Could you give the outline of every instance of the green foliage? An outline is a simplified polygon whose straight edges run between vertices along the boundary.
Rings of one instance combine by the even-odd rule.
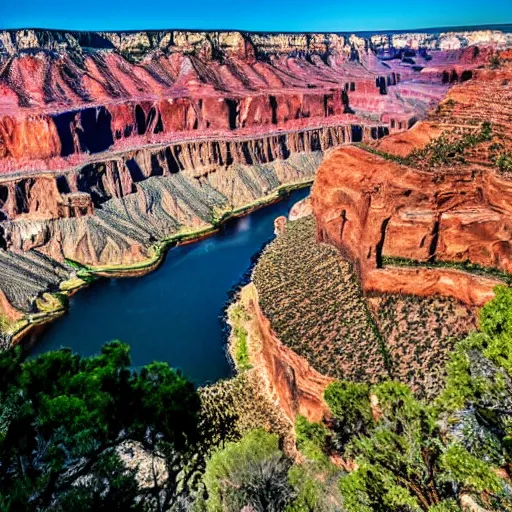
[[[336,473],[336,470],[326,453],[328,449],[330,441],[330,432],[323,424],[309,422],[304,416],[298,416],[295,425],[297,447],[301,453],[304,459],[303,469],[307,468],[307,472],[309,476],[314,477],[321,473],[325,476],[326,473]]]
[[[323,482],[316,478],[303,466],[293,466],[289,472],[289,479],[290,483],[295,489],[299,489],[297,496],[291,504],[286,507],[286,512],[315,512],[321,510],[323,497],[325,486]]]
[[[291,504],[287,506],[286,512],[338,512],[341,508],[341,499],[337,486],[337,482],[339,477],[338,472],[333,470],[326,472],[319,473],[306,463],[292,467],[289,472],[289,480],[295,491],[295,498]]]
[[[495,473],[489,463],[471,453],[462,445],[441,432],[438,410],[432,406],[416,399],[409,387],[403,384],[389,381],[374,386],[370,389],[363,387],[354,388],[343,383],[330,386],[328,403],[334,416],[354,424],[354,412],[354,403],[365,404],[363,410],[368,414],[369,394],[374,397],[373,411],[376,419],[364,429],[350,428],[342,453],[344,458],[355,462],[356,469],[341,478],[339,484],[345,510],[349,512],[372,512],[376,510],[397,511],[459,511],[457,500],[462,493],[475,493],[485,495],[490,503],[493,499],[501,507],[509,503],[503,492],[503,482]]]
[[[484,306],[480,312],[480,325],[482,332],[491,336],[495,336],[512,332],[512,291],[509,287],[500,286],[495,288],[495,298]]]
[[[500,479],[485,462],[473,456],[459,444],[452,444],[447,449],[443,455],[441,461],[441,466],[444,471],[443,478],[451,482],[456,482],[463,486],[465,491],[481,493],[487,491],[498,493],[504,485]]]
[[[229,318],[232,328],[232,335],[235,338],[232,340],[234,351],[234,357],[236,366],[239,372],[240,371],[246,370],[251,368],[250,360],[247,342],[248,334],[242,323],[248,317],[244,309],[241,305],[238,304],[231,307],[228,312]]]
[[[468,351],[481,351],[483,347],[485,336],[480,333],[473,333],[465,339],[457,344],[447,365],[447,374],[445,388],[437,402],[444,410],[454,411],[464,408],[466,401],[471,400],[477,395],[484,392],[485,382],[481,377],[472,377],[470,373],[470,367],[471,363],[467,355]]]
[[[432,141],[420,150],[415,150],[407,157],[411,162],[418,161],[426,161],[430,167],[434,167],[451,164],[458,162],[465,162],[464,158],[464,154],[466,150],[482,142],[489,141],[492,135],[492,124],[486,121],[482,123],[479,133],[475,134],[471,133],[458,137],[450,136],[443,133],[436,139]]]
[[[215,512],[238,512],[246,507],[259,512],[275,511],[298,512],[331,512],[340,511],[341,501],[337,487],[339,472],[324,454],[322,461],[310,460],[306,455],[301,465],[292,465],[291,461],[285,457],[279,448],[278,437],[257,428],[245,435],[240,441],[227,443],[223,448],[213,453],[207,464],[204,478],[207,494],[205,510]],[[307,425],[305,420],[299,421],[311,435],[306,437],[303,443],[307,451],[319,437],[320,428],[317,423]]]
[[[250,360],[248,351],[247,340],[248,335],[247,330],[242,327],[237,327],[235,330],[235,335],[237,339],[236,358],[237,367],[239,370],[243,370],[251,368]]]
[[[512,288],[500,286],[495,289],[496,297],[482,308],[480,314],[480,331],[469,336],[457,345],[448,365],[445,389],[437,401],[437,406],[451,426],[451,437],[465,448],[472,457],[483,459],[496,465],[510,464],[512,458]]]
[[[340,472],[326,454],[329,442],[330,432],[323,424],[310,422],[304,416],[298,416],[295,425],[297,446],[302,456],[302,463],[298,466],[291,467],[289,475],[290,481],[298,494],[293,503],[287,508],[287,512],[307,512],[336,511],[340,509],[341,500],[337,484]]]
[[[462,509],[458,505],[457,501],[452,498],[448,498],[450,499],[443,500],[433,506],[429,508],[429,512],[462,512]]]
[[[299,415],[296,420],[295,427],[297,444],[299,448],[304,444],[308,442],[312,442],[321,449],[325,449],[327,445],[327,439],[329,432],[327,428],[321,423],[314,423],[310,422],[303,416]]]
[[[512,172],[512,153],[508,152],[499,155],[496,159],[496,164],[499,170],[504,173]]]
[[[7,509],[44,510],[50,508],[60,510],[78,509],[125,510],[139,507],[135,498],[139,490],[133,471],[124,467],[116,453],[116,448],[126,440],[137,441],[150,450],[166,450],[180,457],[196,439],[199,404],[199,399],[191,383],[164,363],[156,363],[144,368],[138,373],[130,369],[129,347],[119,342],[112,342],[102,348],[100,355],[90,358],[82,358],[68,350],[50,352],[22,363],[20,350],[0,353],[0,489],[1,501]],[[165,485],[169,493],[165,499],[169,503],[176,498],[176,472],[169,469],[169,479]]]
[[[231,512],[238,512],[247,505],[257,512],[276,512],[284,510],[292,501],[294,496],[294,490],[288,479],[288,472],[292,464],[282,453],[279,448],[277,436],[261,430],[254,430],[239,441],[226,443],[225,447],[214,453],[207,463],[204,480],[208,494],[206,505],[208,511],[217,512],[222,511]]]
[[[199,389],[201,400],[201,419],[200,423],[201,445],[201,452],[206,453],[225,441],[236,441],[252,430],[259,428],[263,428],[277,434],[284,439],[289,433],[289,423],[283,417],[282,412],[276,404],[270,401],[260,389],[261,385],[256,374],[249,372],[244,372],[231,379],[227,379]]]
[[[347,457],[355,460],[359,468],[349,476],[345,483],[343,478],[340,484],[344,498],[345,507],[350,511],[359,511],[380,509],[400,511],[403,507],[409,507],[413,510],[427,510],[448,492],[445,488],[437,485],[434,476],[439,470],[439,458],[442,452],[442,448],[438,435],[438,428],[431,408],[416,400],[408,387],[400,383],[386,382],[373,388],[372,392],[377,396],[380,417],[373,430],[368,435],[360,435],[352,438],[345,451]]]
[[[448,373],[445,390],[441,398],[441,402],[444,407],[450,410],[463,407],[487,394],[502,394],[506,389],[512,376],[512,287],[498,286],[495,290],[496,297],[481,309],[479,323],[481,332],[473,334],[457,345],[447,369]],[[484,364],[486,368],[481,372],[475,364],[477,358],[480,365]]]
[[[363,435],[369,432],[373,427],[374,423],[369,396],[369,387],[364,384],[348,382],[348,381],[332,382],[325,390],[324,397],[327,404],[333,417],[334,444],[337,450],[341,450],[352,436],[359,434]]]
[[[419,507],[417,499],[410,494],[405,488],[398,485],[396,479],[392,473],[381,468],[376,468],[366,464],[361,464],[357,470],[340,479],[340,488],[343,499],[343,503],[344,507],[347,512],[373,512],[377,510],[383,510],[391,512],[400,512],[404,510],[418,511],[423,509]]]
[[[465,154],[466,150],[484,142],[491,140],[492,136],[492,124],[486,121],[481,124],[479,133],[467,133],[461,136],[443,133],[437,138],[428,143],[423,149],[413,150],[407,157],[403,157],[376,150],[370,147],[363,145],[364,149],[374,154],[376,154],[386,159],[395,161],[403,165],[432,168],[449,165],[465,163]],[[449,99],[446,104],[450,106]]]

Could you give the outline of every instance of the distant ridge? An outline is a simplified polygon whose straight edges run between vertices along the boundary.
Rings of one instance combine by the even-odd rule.
[[[118,29],[92,30],[82,30],[62,28],[29,27],[9,28],[0,28],[0,31],[11,32],[15,32],[27,30],[52,32],[83,33],[131,33],[146,32],[150,33],[169,32],[214,33],[217,32],[237,32],[251,34],[328,34],[350,35],[352,34],[366,37],[373,35],[391,33],[395,34],[416,33],[435,33],[453,32],[498,31],[512,33],[512,22],[503,24],[472,25],[464,26],[453,26],[422,28],[406,29],[384,29],[364,31],[346,31],[333,30],[311,31],[286,31],[264,30],[246,30],[238,28],[224,28],[212,29],[190,28],[183,28],[141,29],[120,30]]]

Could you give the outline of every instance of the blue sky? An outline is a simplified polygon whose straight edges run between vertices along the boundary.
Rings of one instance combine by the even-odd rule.
[[[0,28],[20,28],[24,27],[63,28],[81,30],[188,28],[210,29],[235,28],[243,30],[294,31],[338,31],[421,28],[447,26],[512,23],[512,0],[428,0],[424,1],[340,0],[169,0],[0,0]]]

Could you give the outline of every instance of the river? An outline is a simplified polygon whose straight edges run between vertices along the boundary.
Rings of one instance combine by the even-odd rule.
[[[223,312],[228,300],[228,292],[236,285],[251,266],[251,258],[273,237],[274,219],[281,215],[287,215],[292,205],[309,194],[309,188],[292,192],[281,201],[262,208],[244,217],[229,220],[223,226],[220,232],[209,238],[187,245],[175,247],[168,252],[165,260],[157,270],[143,277],[100,280],[71,298],[69,312],[53,323],[41,337],[30,352],[34,355],[63,347],[69,347],[84,356],[96,355],[104,343],[110,340],[118,339],[130,345],[133,367],[139,367],[154,361],[164,361],[181,370],[198,385],[228,377],[233,373],[227,355],[224,331]]]

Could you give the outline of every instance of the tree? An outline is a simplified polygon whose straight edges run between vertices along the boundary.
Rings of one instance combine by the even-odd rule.
[[[204,477],[204,481],[208,495],[206,505],[207,511],[218,512],[238,512],[246,507],[250,510],[256,512],[282,512],[292,501],[294,497],[294,490],[288,479],[288,473],[292,464],[279,449],[277,436],[258,429],[250,432],[239,441],[226,443],[225,447],[215,452],[207,462]]]
[[[333,418],[331,427],[334,433],[333,438],[333,446],[338,451],[342,451],[347,442],[355,435],[364,434],[369,432],[373,428],[374,422],[369,396],[369,387],[364,384],[356,383],[345,381],[338,381],[330,384],[325,390],[324,397],[330,409]]]
[[[355,436],[348,445],[345,454],[356,462],[358,469],[346,478],[341,480],[341,487],[347,509],[355,511],[376,510],[400,511],[405,507],[414,510],[427,510],[448,494],[446,489],[436,483],[436,477],[439,467],[439,458],[442,452],[435,419],[430,408],[415,399],[410,389],[401,383],[386,382],[373,388],[372,392],[377,396],[380,416],[373,430],[368,434]]]
[[[149,365],[137,373],[130,368],[129,346],[113,341],[103,347],[100,355],[85,359],[67,350],[50,352],[22,363],[20,350],[0,353],[0,503],[4,509],[51,510],[115,510],[140,509],[140,502],[136,498],[142,492],[150,492],[161,509],[177,498],[177,476],[176,459],[183,461],[197,436],[199,400],[193,385],[178,372],[161,363]],[[144,491],[138,488],[134,469],[125,468],[116,449],[127,440],[135,441],[150,451],[164,453],[168,469],[168,477],[165,483]]]
[[[457,344],[447,367],[447,376],[445,389],[438,400],[437,405],[446,422],[451,426],[449,434],[456,441],[462,444],[471,454],[484,459],[497,466],[510,466],[512,462],[512,288],[501,286],[496,288],[496,297],[483,307],[480,313],[480,331],[472,334]]]
[[[378,401],[379,418],[371,430],[359,434],[355,433],[347,444],[344,453],[345,457],[354,461],[357,469],[340,479],[340,485],[345,509],[350,512],[391,511],[401,512],[405,510],[415,511],[450,510],[453,504],[453,499],[458,500],[464,493],[477,494],[485,493],[497,497],[504,489],[503,481],[497,477],[488,463],[472,455],[460,444],[444,442],[438,415],[435,408],[416,399],[407,385],[391,382],[385,382],[370,389]]]

